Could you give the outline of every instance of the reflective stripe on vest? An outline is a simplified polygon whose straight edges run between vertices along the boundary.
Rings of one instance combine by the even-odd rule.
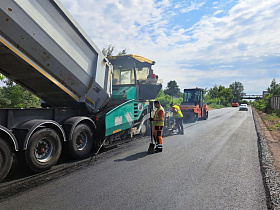
[[[177,105],[173,105],[173,107],[178,111],[176,112],[175,113],[175,117],[176,119],[184,117],[183,116],[183,115],[181,111],[179,106]]]
[[[154,119],[158,119],[159,118],[158,114],[160,110],[161,111],[162,109],[163,113],[163,121],[153,121],[153,125],[156,126],[164,126],[164,114],[165,116],[164,111],[164,109],[161,105],[156,111],[155,116],[154,114]]]

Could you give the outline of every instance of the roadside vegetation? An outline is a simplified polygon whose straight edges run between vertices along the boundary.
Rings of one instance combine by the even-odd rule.
[[[210,88],[206,88],[204,91],[204,103],[209,105],[209,108],[219,108],[230,107],[233,100],[238,100],[240,104],[241,103],[252,104],[252,102],[250,101],[242,100],[242,97],[245,95],[244,90],[242,83],[236,81],[227,87],[223,87],[225,86],[215,84],[214,87]],[[157,97],[157,100],[159,100],[163,106],[165,108],[169,107],[169,105],[173,100],[174,104],[180,105],[183,100],[183,94],[180,90],[178,86],[176,81],[171,81],[167,83],[167,87],[163,90],[161,90]]]
[[[271,97],[274,96],[279,96],[280,94],[280,83],[277,84],[276,80],[274,79],[273,79],[270,85],[270,86],[267,90],[268,93],[265,95],[264,99],[256,101],[254,104],[255,109],[258,111],[262,118],[265,122],[267,126],[268,130],[272,131],[276,131],[276,130],[280,131],[280,110],[273,110],[271,107]]]
[[[0,74],[0,79],[5,85],[2,87],[0,87],[0,108],[26,108],[37,107],[35,108],[41,107],[40,99],[30,92],[19,85],[17,84]]]
[[[0,108],[21,108],[40,107],[40,99],[30,92],[7,78],[0,74],[0,79],[4,84],[4,86],[0,87]],[[208,104],[211,109],[215,108],[219,108],[230,107],[233,100],[236,99],[241,103],[251,104],[251,102],[241,100],[241,97],[245,95],[243,85],[239,82],[233,82],[229,87],[225,87],[221,85],[214,85],[214,87],[208,89],[206,88],[204,92],[204,103]],[[176,81],[168,81],[166,89],[161,89],[156,99],[159,100],[164,108],[168,108],[170,103],[172,102],[175,104],[180,105],[183,100],[183,94],[180,89]],[[257,104],[258,107],[262,107],[264,109],[267,102],[266,101],[262,101]],[[110,49],[103,53],[112,54],[113,47],[110,47]],[[127,53],[124,50],[118,54],[118,55]]]
[[[278,110],[273,111],[271,108],[271,97],[274,96],[279,96],[280,94],[280,83],[277,84],[276,80],[274,79],[273,79],[270,85],[270,86],[267,90],[268,93],[265,95],[264,99],[256,101],[254,105],[257,110],[270,114],[273,113],[277,116],[280,117],[280,111]]]

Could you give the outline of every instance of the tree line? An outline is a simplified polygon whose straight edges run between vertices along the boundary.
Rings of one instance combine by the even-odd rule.
[[[2,87],[0,87],[0,108],[29,108],[33,107],[37,108],[41,107],[40,99],[30,92],[29,91],[0,74],[0,81],[2,81],[5,85]]]
[[[275,111],[271,109],[271,97],[274,96],[279,96],[280,94],[280,83],[277,83],[275,79],[273,79],[269,87],[267,88],[267,92],[268,92],[264,97],[263,99],[259,100],[256,101],[254,105],[256,109],[267,113],[271,113],[274,112],[279,118],[280,116],[280,111],[278,110]]]
[[[247,94],[245,93],[244,92],[244,87],[241,82],[239,82],[235,81],[227,87],[220,85],[215,84],[214,87],[208,89],[207,87],[204,91],[204,103],[209,105],[210,108],[218,108],[229,107],[234,100],[239,101],[239,103],[248,103],[247,101],[243,100],[242,101],[242,97]],[[179,87],[176,81],[175,82],[174,80],[167,83],[167,87],[163,90],[161,90],[157,97],[157,100],[159,100],[163,106],[163,107],[168,108],[170,103],[173,101],[173,103],[179,105],[183,100],[183,92],[181,92]]]
[[[2,87],[0,87],[0,108],[20,108],[41,107],[40,103],[40,99],[30,92],[24,88],[17,84],[0,74],[0,79],[5,85]],[[204,90],[204,103],[208,104],[210,108],[220,108],[230,106],[233,100],[238,100],[243,103],[247,102],[240,99],[245,95],[243,85],[239,82],[233,82],[228,88],[221,85],[214,85],[214,87]],[[166,89],[161,89],[156,99],[160,101],[163,107],[168,108],[170,103],[172,102],[175,104],[180,105],[183,100],[183,93],[180,89],[176,81],[168,81]],[[274,94],[280,94],[280,86],[274,79],[268,92],[271,93],[267,97],[271,96]],[[267,98],[266,100],[257,102],[256,106],[263,110],[267,106],[270,99]]]

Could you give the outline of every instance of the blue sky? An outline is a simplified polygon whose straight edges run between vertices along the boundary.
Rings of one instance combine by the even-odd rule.
[[[170,80],[176,80],[181,90],[193,87],[211,88],[216,84],[228,87],[234,80],[242,83],[247,94],[261,94],[270,84],[274,77],[279,84],[280,80],[280,6],[279,0],[223,0],[219,1],[201,0],[186,1],[180,0],[61,0],[64,5],[101,50],[111,44],[115,47],[115,54],[124,49],[130,54],[137,54],[156,61],[154,68],[155,72],[163,81],[164,89]]]

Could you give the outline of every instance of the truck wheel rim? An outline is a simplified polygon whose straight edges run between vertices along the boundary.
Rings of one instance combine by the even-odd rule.
[[[40,140],[37,144],[35,149],[35,153],[36,159],[40,162],[46,162],[51,158],[53,151],[53,146],[52,141],[48,138],[47,138]]]
[[[82,131],[83,132],[80,132],[76,139],[76,146],[78,150],[82,150],[86,147],[88,139],[86,133]]]

